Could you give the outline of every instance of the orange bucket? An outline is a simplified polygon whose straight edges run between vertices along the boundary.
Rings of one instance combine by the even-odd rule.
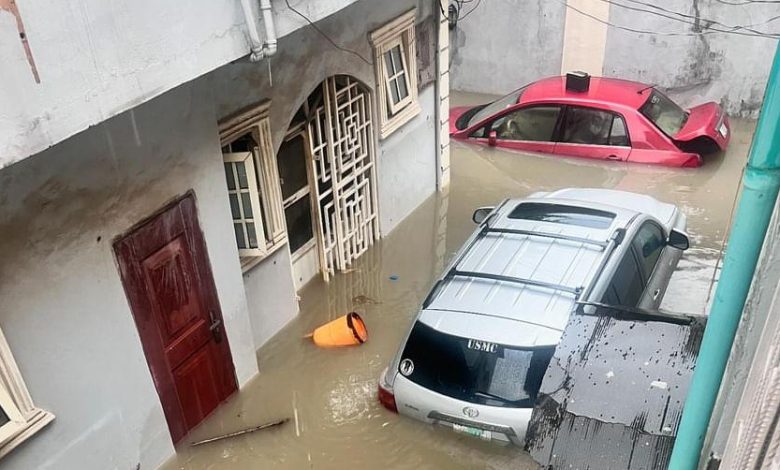
[[[359,345],[365,342],[368,336],[367,330],[364,321],[356,312],[352,312],[319,327],[310,335],[316,345],[320,347],[338,347]]]

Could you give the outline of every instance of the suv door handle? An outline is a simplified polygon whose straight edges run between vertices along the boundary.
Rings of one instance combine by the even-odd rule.
[[[657,300],[661,292],[661,291],[660,287],[653,292],[652,298],[654,301]]]

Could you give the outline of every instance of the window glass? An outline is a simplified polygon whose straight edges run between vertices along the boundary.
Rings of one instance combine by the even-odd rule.
[[[648,280],[653,271],[661,253],[665,245],[665,238],[660,227],[651,222],[646,222],[640,229],[637,234],[632,243],[639,257],[641,266],[645,280]]]
[[[406,71],[404,67],[405,63],[402,56],[403,53],[402,46],[399,44],[387,51],[384,55],[387,78],[387,86],[389,90],[391,100],[394,105],[398,104],[403,100],[409,96],[406,80]]]
[[[10,420],[10,419],[4,410],[0,406],[0,427],[1,427],[11,421]]]
[[[526,87],[522,87],[486,105],[477,106],[468,111],[460,118],[456,124],[457,129],[462,129],[475,124],[505,109],[518,103],[521,96]]]
[[[556,204],[532,203],[526,202],[517,205],[507,217],[511,219],[519,219],[541,221],[569,225],[573,225],[597,229],[605,229],[610,227],[615,216],[614,214],[609,212],[586,208]]]
[[[609,144],[615,146],[629,146],[630,142],[627,131],[626,127],[625,122],[621,116],[615,115],[613,118],[612,128],[610,136]]]
[[[663,94],[656,90],[653,90],[648,99],[638,110],[659,128],[663,132],[669,136],[674,136],[679,132],[688,120],[688,114],[674,102]]]
[[[282,197],[285,201],[290,197],[308,185],[308,180],[306,164],[306,155],[305,142],[303,136],[298,136],[287,141],[283,142],[277,155],[277,164],[280,178],[280,182]]]
[[[437,393],[473,403],[504,407],[531,407],[534,403],[548,364],[555,350],[554,346],[526,348],[503,345],[445,334],[417,320],[405,347],[399,365],[399,371],[410,380]]]
[[[608,287],[602,300],[604,304],[632,307],[637,306],[644,290],[644,286],[636,260],[632,250],[628,250],[625,254],[614,275],[612,281]]]
[[[294,253],[301,247],[314,237],[312,222],[310,197],[306,195],[289,206],[285,210],[286,223],[290,248],[290,252]]]
[[[587,108],[569,107],[566,112],[563,128],[562,142],[598,145],[609,145],[609,141],[613,118],[613,113]]]
[[[497,132],[497,138],[505,140],[544,141],[551,141],[560,111],[560,107],[556,106],[537,106],[530,108],[525,108],[506,114],[492,123],[491,130]]]

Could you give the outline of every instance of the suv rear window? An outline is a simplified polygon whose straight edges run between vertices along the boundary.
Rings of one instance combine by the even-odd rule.
[[[404,349],[399,366],[399,372],[415,383],[435,392],[472,403],[503,407],[528,408],[533,406],[549,362],[555,350],[555,346],[526,348],[504,345],[445,334],[417,320]]]
[[[587,208],[555,204],[533,203],[519,203],[507,217],[511,219],[518,219],[548,222],[567,225],[572,225],[596,229],[605,229],[610,227],[615,216],[613,213]]]

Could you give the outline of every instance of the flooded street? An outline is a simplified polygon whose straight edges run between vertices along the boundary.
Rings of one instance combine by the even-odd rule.
[[[710,158],[698,169],[650,167],[641,165],[529,155],[452,142],[452,183],[447,193],[433,196],[357,262],[352,272],[337,275],[329,284],[315,279],[301,291],[301,314],[258,352],[260,374],[179,445],[178,454],[165,469],[344,468],[537,468],[529,456],[517,448],[496,445],[403,418],[384,409],[376,399],[377,378],[394,353],[433,280],[474,227],[470,216],[475,207],[500,203],[501,199],[572,186],[608,188],[646,193],[681,207],[688,217],[688,228],[692,242],[671,282],[663,307],[677,312],[704,313],[710,286],[755,123],[732,119],[733,136],[728,153]],[[354,310],[362,315],[369,329],[369,342],[359,347],[340,350],[320,350],[303,337],[318,325]],[[193,448],[188,443],[279,419],[290,418],[289,422],[275,429],[264,430]],[[452,106],[486,102],[490,97],[453,93]]]

